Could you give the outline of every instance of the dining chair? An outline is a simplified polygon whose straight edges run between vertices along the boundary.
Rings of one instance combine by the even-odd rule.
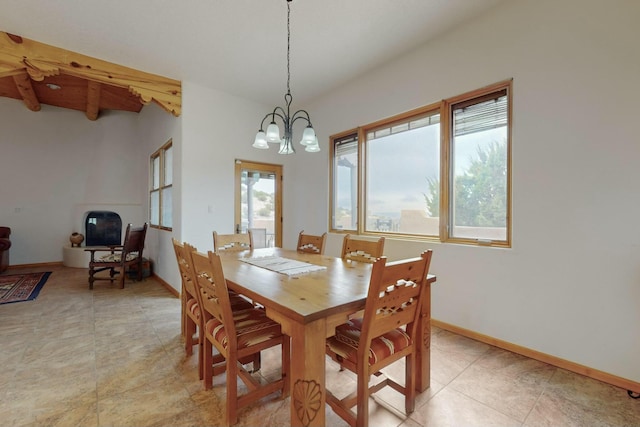
[[[267,317],[263,309],[253,308],[233,312],[219,254],[209,251],[207,255],[195,251],[190,253],[192,269],[192,278],[200,294],[204,324],[204,381],[205,389],[211,389],[213,376],[226,371],[226,411],[225,420],[227,425],[234,425],[238,420],[238,409],[252,403],[272,393],[280,391],[282,398],[289,397],[290,338],[282,333],[280,325]],[[268,383],[262,378],[255,378],[242,366],[240,359],[249,358],[265,349],[281,345],[282,362],[281,377]],[[237,376],[245,383],[248,391],[242,395],[238,394]],[[219,354],[213,355],[214,346]]]
[[[318,236],[319,235],[304,234],[304,230],[300,231],[297,246],[297,251],[299,252],[317,254],[324,254],[324,246],[326,239],[327,233],[323,233],[322,235]]]
[[[253,249],[266,248],[268,247],[267,230],[266,228],[252,228],[247,231],[251,231],[251,245]]]
[[[254,246],[253,233],[251,229],[247,229],[247,233],[225,234],[219,234],[215,231],[213,231],[213,238],[214,252],[237,252],[247,250],[253,250]],[[259,370],[259,362],[257,362],[257,367]]]
[[[345,260],[372,263],[377,259],[383,256],[384,244],[385,238],[383,236],[375,240],[353,239],[349,233],[344,236],[341,258]]]
[[[198,295],[191,277],[190,267],[185,250],[192,250],[192,247],[184,247],[189,244],[182,244],[172,237],[172,242],[182,282],[181,291],[181,308],[183,333],[185,344],[185,349],[187,356],[193,355],[193,346],[202,343],[202,319]],[[202,367],[202,353],[199,349],[199,367]],[[193,338],[197,331],[199,338]],[[202,371],[200,368],[200,379],[202,379]]]
[[[122,245],[111,245],[103,247],[88,248],[84,250],[90,252],[89,273],[89,288],[93,289],[94,282],[98,280],[109,280],[112,284],[116,279],[116,274],[120,274],[119,278],[120,288],[124,288],[124,284],[126,273],[128,268],[135,265],[137,268],[137,281],[142,280],[143,268],[143,259],[142,254],[144,247],[146,233],[148,224],[144,223],[143,227],[133,227],[132,224],[128,224],[125,232],[124,240]],[[98,273],[109,270],[109,274],[106,278],[102,275],[96,276]],[[95,255],[101,252],[108,252],[100,257]]]
[[[213,231],[213,236],[214,252],[225,251],[236,251],[251,250],[254,248],[253,241],[253,236],[251,230],[248,230],[247,233],[227,234],[219,234],[215,231]]]
[[[416,336],[421,314],[421,307],[427,291],[426,280],[432,255],[432,250],[422,252],[421,257],[387,263],[386,257],[382,257],[373,263],[363,318],[352,319],[336,328],[334,336],[327,339],[326,352],[331,358],[357,375],[357,392],[339,400],[333,393],[327,391],[327,404],[351,426],[368,426],[368,403],[370,395],[388,385],[405,396],[405,410],[407,414],[413,412],[415,404],[416,360],[419,347],[423,342],[422,337]],[[405,357],[405,377],[404,386],[388,377],[369,387],[370,375],[382,376],[379,370]],[[356,414],[351,410],[354,406],[358,407]]]
[[[368,263],[372,263],[383,256],[385,237],[382,236],[376,240],[372,240],[356,239],[352,238],[350,234],[346,234],[343,240],[343,244],[341,256],[342,260]],[[360,310],[349,317],[363,317],[363,310]],[[340,371],[344,371],[344,367],[340,365]]]
[[[11,228],[9,227],[0,226],[0,273],[8,269],[9,265],[9,250],[12,244],[10,238],[11,232]]]
[[[172,237],[172,240],[182,282],[181,302],[183,335],[185,343],[185,349],[187,356],[193,355],[193,346],[198,344],[198,359],[199,379],[203,379],[204,374],[203,357],[204,356],[203,349],[204,337],[203,326],[202,305],[199,294],[192,279],[192,275],[189,257],[189,253],[197,251],[195,247],[187,243],[182,244]],[[248,309],[253,307],[252,303],[237,294],[234,293],[230,295],[230,300],[233,311]],[[260,359],[254,362],[254,370],[259,369]]]

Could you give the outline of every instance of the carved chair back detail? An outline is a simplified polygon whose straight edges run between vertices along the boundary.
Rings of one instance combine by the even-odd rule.
[[[323,254],[327,233],[323,233],[322,235],[315,235],[305,234],[303,229],[299,234],[298,242],[297,247],[297,251],[300,252],[316,254]]]
[[[344,237],[341,257],[345,260],[372,263],[379,258],[383,256],[384,244],[385,238],[381,237],[375,241],[360,239],[353,239],[349,233]]]

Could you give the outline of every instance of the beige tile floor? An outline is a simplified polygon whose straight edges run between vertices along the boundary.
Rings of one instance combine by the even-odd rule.
[[[225,394],[225,375],[216,377],[213,391],[204,391],[196,372],[197,356],[186,358],[180,335],[180,302],[152,278],[141,282],[127,282],[124,291],[99,282],[93,291],[88,290],[86,270],[61,267],[33,268],[27,271],[54,271],[36,301],[0,305],[0,365],[3,369],[0,379],[0,424],[18,426],[213,426],[221,423]],[[415,412],[408,417],[395,408],[404,408],[399,394],[384,389],[370,405],[371,426],[640,426],[640,401],[629,398],[624,390],[442,330],[434,328],[432,335],[432,381],[430,389],[418,396]],[[284,426],[289,424],[289,400],[272,396],[240,412],[239,426]],[[327,369],[327,385],[338,394],[348,394],[354,387],[353,375],[329,363]],[[274,375],[279,359],[277,351],[263,355],[262,376]],[[327,407],[327,426],[342,426],[346,424]],[[388,375],[400,375],[402,366],[389,370]],[[2,274],[18,273],[22,270],[12,269]]]

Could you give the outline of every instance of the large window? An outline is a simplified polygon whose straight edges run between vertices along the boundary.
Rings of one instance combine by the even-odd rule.
[[[170,230],[172,227],[172,182],[173,160],[172,141],[170,140],[152,155],[151,154],[150,165],[151,179],[149,204],[150,212],[150,226]]]
[[[426,236],[437,236],[439,231],[439,208],[429,209],[427,198],[431,196],[430,187],[435,189],[434,197],[438,199],[438,188],[430,186],[438,181],[440,172],[439,160],[440,156],[440,117],[439,110],[430,108],[426,112],[412,113],[407,117],[398,119],[370,128],[363,128],[366,139],[365,193],[366,219],[364,226],[364,232],[387,232],[401,234],[412,234]]]
[[[451,133],[449,138],[450,156],[449,192],[450,196],[448,210],[449,221],[448,236],[454,239],[475,239],[482,243],[490,243],[494,241],[507,241],[508,203],[508,159],[509,121],[507,88],[495,92],[450,103]]]
[[[340,134],[332,137],[331,198],[331,230],[363,234],[379,234],[432,239],[451,242],[503,246],[510,246],[510,100],[511,80],[452,98]]]

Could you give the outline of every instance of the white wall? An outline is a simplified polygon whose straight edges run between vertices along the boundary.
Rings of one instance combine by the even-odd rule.
[[[31,112],[19,100],[0,98],[0,116],[3,120],[0,135],[0,225],[12,227],[10,258],[11,265],[62,261],[62,247],[69,244],[69,235],[73,232],[83,232],[85,208],[108,209],[117,207],[124,223],[144,221],[140,193],[146,186],[145,172],[140,166],[140,146],[135,139],[137,114],[118,112],[106,114],[97,121],[89,121],[82,112],[46,106],[39,112]]]
[[[278,155],[275,146],[268,150],[255,150],[252,145],[261,120],[275,105],[266,106],[222,92],[210,89],[183,81],[183,114],[182,211],[181,239],[188,241],[202,251],[213,250],[212,232],[234,233],[234,168],[236,159],[283,165],[284,197],[283,204],[285,228],[283,238],[291,240],[294,232],[296,238],[299,230],[293,231],[287,223],[300,213],[293,212],[295,194],[293,189],[297,184],[297,175],[305,172],[298,169],[297,160],[312,156],[300,147],[297,154],[290,156]],[[327,211],[324,203],[320,210]]]
[[[414,256],[427,247],[434,250],[432,270],[439,277],[433,293],[433,318],[635,381],[640,381],[640,229],[636,226],[640,213],[638,194],[640,146],[637,129],[640,62],[636,47],[640,37],[640,3],[635,0],[524,0],[503,2],[498,8],[404,57],[354,81],[309,106],[314,123],[325,141],[329,135],[512,77],[513,81],[513,248],[503,249],[446,244],[387,240],[385,252],[392,259]],[[325,162],[300,158],[292,211],[303,213],[306,228],[324,229],[327,225],[328,169]],[[337,254],[341,236],[332,235],[328,242],[330,254]],[[317,194],[322,202],[309,201],[310,194]],[[304,220],[300,216],[294,221],[298,229]]]
[[[143,192],[140,196],[143,201],[145,218],[148,218],[149,207],[148,200],[149,196],[150,156],[168,141],[172,140],[173,161],[172,210],[174,222],[172,232],[149,227],[145,242],[144,257],[153,260],[153,272],[177,290],[181,290],[181,280],[176,261],[171,237],[180,235],[180,227],[182,192],[181,162],[182,156],[182,117],[175,117],[155,104],[151,104],[143,108],[139,115],[137,132],[142,154],[140,160],[140,165],[145,171]]]

